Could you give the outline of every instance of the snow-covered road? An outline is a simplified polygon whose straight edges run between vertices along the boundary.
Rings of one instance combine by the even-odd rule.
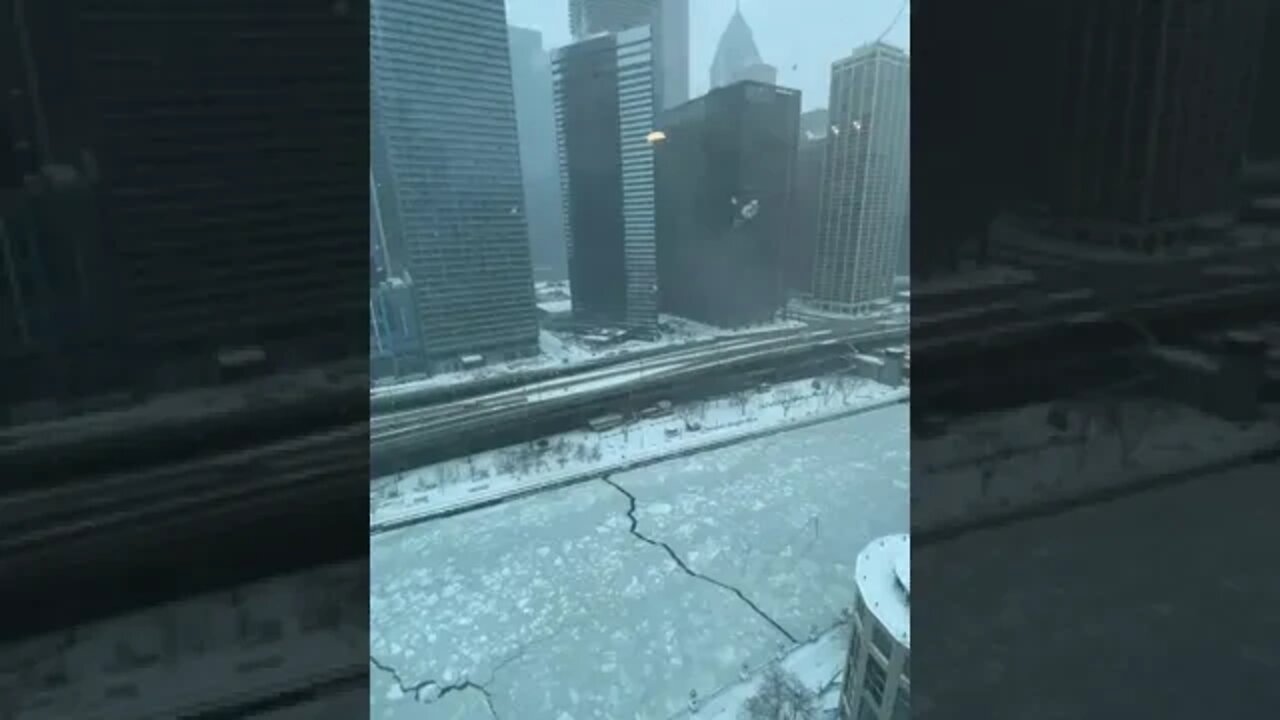
[[[738,681],[743,663],[754,667],[837,620],[854,595],[853,565],[857,549],[874,537],[908,528],[908,407],[899,405],[648,467],[462,515],[379,535],[372,543],[371,611],[373,668],[371,707],[374,718],[509,718],[558,720],[667,718],[685,708],[692,689],[704,698]]]

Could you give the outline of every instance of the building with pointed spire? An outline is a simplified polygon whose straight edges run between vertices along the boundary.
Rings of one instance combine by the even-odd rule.
[[[740,5],[735,7],[735,11],[719,40],[711,67],[710,88],[713,89],[726,86],[742,80],[751,80],[775,85],[777,74],[776,68],[764,62],[755,43],[753,33],[741,12]]]

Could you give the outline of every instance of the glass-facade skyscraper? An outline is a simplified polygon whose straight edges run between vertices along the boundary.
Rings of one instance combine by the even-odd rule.
[[[650,27],[640,26],[617,33],[596,37],[559,49],[554,56],[557,139],[561,163],[561,180],[569,254],[570,285],[574,314],[585,321],[621,325],[640,336],[654,333],[657,323],[656,219],[654,181],[654,151],[648,136],[655,126],[655,95]]]
[[[516,105],[525,198],[526,216],[536,279],[561,280],[567,278],[566,248],[562,220],[558,160],[555,139],[553,84],[550,54],[544,49],[542,34],[535,30],[510,26],[509,31],[514,96]]]
[[[372,121],[385,142],[400,236],[386,241],[403,249],[424,360],[430,370],[443,370],[480,359],[489,362],[537,353],[538,333],[505,14],[504,0],[374,0],[371,19]]]

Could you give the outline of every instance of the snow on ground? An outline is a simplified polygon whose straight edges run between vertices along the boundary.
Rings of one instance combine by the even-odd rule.
[[[832,627],[853,599],[855,553],[873,537],[907,529],[907,407],[896,405],[618,474],[605,481],[589,482],[380,535],[371,543],[371,653],[409,688],[429,680],[455,685],[469,680],[483,686],[499,716],[529,720],[577,720],[585,718],[666,719],[685,710],[691,689],[706,698],[739,681],[743,665],[757,668],[793,645],[773,621],[802,643],[817,629]],[[373,718],[417,718],[437,694],[428,685],[416,700],[403,694],[389,671],[374,671],[372,702]],[[482,691],[471,689],[447,693],[428,716],[491,719]],[[663,543],[692,571],[737,588],[758,610],[728,589],[680,568]],[[631,533],[631,497],[635,498],[636,533]]]
[[[554,315],[568,313],[572,311],[572,301],[568,299],[556,299],[552,300],[539,301],[537,304],[539,309]]]
[[[576,431],[547,439],[545,450],[535,445],[516,446],[478,454],[375,480],[372,484],[370,507],[372,524],[382,524],[413,515],[541,485],[556,484],[567,479],[684,452],[703,446],[794,424],[805,423],[906,396],[907,390],[890,388],[862,378],[839,376],[809,380],[784,383],[748,394],[679,406],[671,416],[636,420],[608,432]]]
[[[839,694],[850,639],[847,624],[843,623],[829,629],[815,640],[807,642],[792,650],[780,660],[771,660],[765,666],[747,669],[745,679],[727,687],[700,702],[696,713],[682,712],[674,720],[742,720],[746,703],[758,692],[764,673],[770,665],[777,664],[786,672],[793,676],[818,697],[819,706],[822,711],[832,713],[838,710]]]
[[[720,338],[737,337],[759,333],[806,327],[805,323],[798,321],[781,321],[734,329],[722,329],[663,314],[659,319],[660,333],[656,340],[632,340],[596,347],[571,333],[542,330],[539,335],[540,352],[537,356],[465,370],[398,382],[383,382],[370,389],[373,395],[391,394],[476,381],[508,374],[581,364],[588,361],[621,356],[665,346],[675,347],[692,342]]]
[[[50,720],[73,717],[136,718],[143,720],[189,716],[197,707],[205,712],[230,702],[259,699],[321,681],[356,675],[364,669],[363,649],[367,641],[366,576],[359,565],[340,565],[176,603],[54,633],[0,649],[0,717],[22,720]],[[240,698],[227,698],[230,686],[237,688]]]
[[[946,593],[946,602],[933,603],[914,620],[915,632],[930,648],[913,659],[913,672],[929,680],[913,688],[912,715],[923,720],[962,718],[1248,718],[1269,716],[1257,709],[1277,704],[1276,668],[1280,667],[1280,610],[1272,600],[1280,591],[1275,561],[1276,506],[1280,506],[1280,467],[1274,465],[1229,471],[1030,522],[1014,523],[913,550],[913,573],[926,579],[931,593]],[[977,665],[971,672],[949,672],[954,666]]]
[[[1272,444],[1277,432],[1273,422],[1242,426],[1208,416],[1186,406],[1146,400],[1124,400],[1110,406],[1077,404],[1060,413],[1044,405],[970,419],[937,438],[925,442],[922,458],[948,458],[945,466],[918,465],[912,488],[912,518],[916,528],[925,529],[990,516],[1111,486],[1122,481],[1131,482],[1229,458]]]
[[[600,356],[579,344],[569,341],[562,335],[542,330],[539,334],[540,353],[536,356],[489,365],[479,368],[439,374],[417,379],[380,384],[371,389],[371,395],[393,394],[476,381],[513,373],[531,371],[586,362]]]

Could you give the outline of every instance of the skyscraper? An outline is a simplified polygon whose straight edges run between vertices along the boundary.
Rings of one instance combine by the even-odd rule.
[[[1280,4],[1272,2],[1270,6],[1264,28],[1264,37],[1258,65],[1260,71],[1254,82],[1253,97],[1255,105],[1250,130],[1249,159],[1254,162],[1280,163],[1280,94],[1273,89],[1280,86]]]
[[[550,54],[543,48],[541,32],[512,26],[509,31],[513,86],[516,109],[525,200],[524,204],[535,274],[546,279],[564,280],[567,276],[567,256],[562,220],[558,159],[555,142],[554,97]]]
[[[821,108],[801,113],[791,211],[791,219],[787,240],[781,251],[787,290],[796,296],[809,296],[813,291],[814,252],[818,231],[818,209],[823,165],[830,122],[828,110]]]
[[[538,334],[503,0],[374,0],[372,14],[373,123],[385,138],[409,277],[413,290],[422,352],[429,367],[438,370],[477,360],[491,361],[538,352]]]
[[[1038,87],[1026,88],[1039,101],[1031,105],[1039,114],[1038,145],[1032,147],[1018,168],[1026,206],[1039,206],[1051,222],[1052,233],[1074,245],[1128,250],[1140,255],[1159,254],[1202,234],[1203,230],[1228,225],[1240,202],[1238,179],[1246,148],[1267,0],[1173,0],[1164,3],[1090,0],[1062,6],[1042,15],[1044,38],[1037,56],[1027,58],[1045,77]],[[1263,96],[1274,88],[1256,88]]]
[[[602,33],[614,33],[644,25],[650,25],[653,46],[655,84],[659,110],[683,103],[689,96],[689,0],[569,0],[569,18],[571,34],[575,40],[583,40]]]
[[[831,125],[819,196],[819,232],[814,264],[814,301],[820,308],[842,312],[863,312],[892,295],[892,280],[908,230],[909,130],[909,58],[903,50],[878,42],[858,48],[851,56],[833,63],[829,103]]]
[[[781,247],[788,234],[799,120],[800,92],[747,80],[723,87],[665,112],[659,125],[666,138],[657,145],[658,255],[660,308],[665,312],[725,328],[771,321],[786,302]]]
[[[650,29],[644,25],[617,33],[598,36],[557,50],[554,59],[557,133],[566,235],[568,239],[571,297],[575,316],[584,320],[620,324],[639,334],[652,333],[657,321],[654,184],[654,153],[648,137],[655,124],[655,96]]]
[[[751,80],[772,84],[776,82],[777,69],[764,62],[755,43],[753,33],[741,12],[737,6],[718,42],[710,71],[710,88],[723,87],[742,80]]]

